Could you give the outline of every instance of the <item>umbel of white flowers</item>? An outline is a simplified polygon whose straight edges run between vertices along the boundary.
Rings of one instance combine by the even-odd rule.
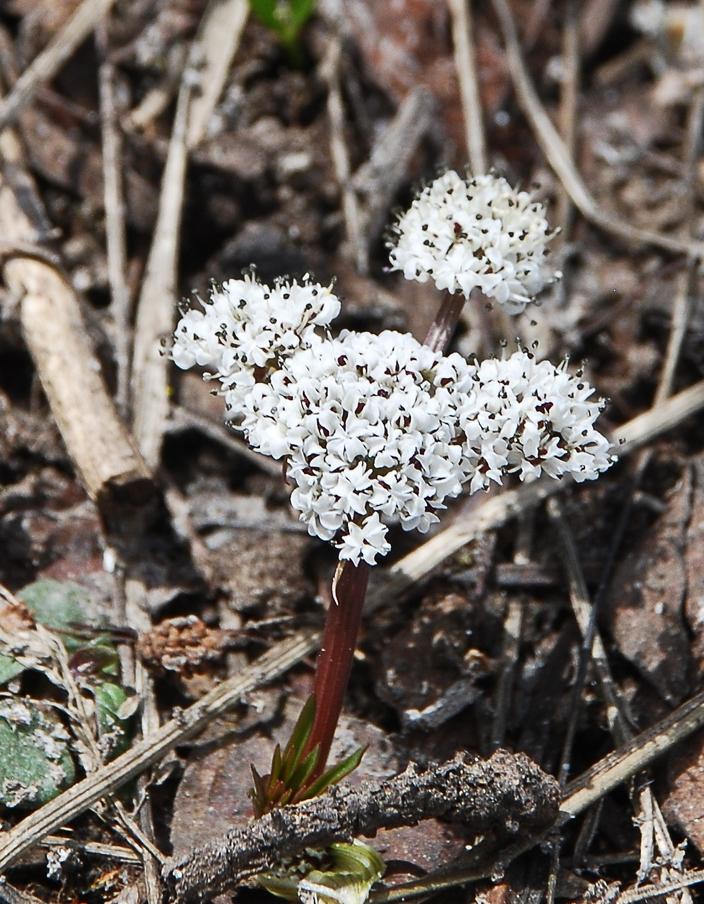
[[[208,298],[200,301],[202,309],[194,308],[184,313],[177,325],[171,356],[178,367],[186,369],[196,365],[206,368],[223,383],[227,411],[234,417],[240,410],[242,401],[252,390],[256,382],[266,378],[271,371],[281,366],[283,360],[333,320],[340,312],[340,302],[330,289],[304,279],[303,283],[279,281],[272,287],[263,285],[250,274],[241,279],[230,279],[220,287],[213,287]]]
[[[528,192],[514,190],[504,178],[491,174],[481,175],[464,180],[455,171],[448,171],[426,187],[392,227],[390,258],[391,268],[402,271],[406,279],[425,282],[431,279],[439,289],[462,293],[467,299],[475,288],[497,302],[510,314],[520,313],[548,283],[559,276],[547,262],[548,243],[555,233],[550,230],[543,205],[534,201]]]
[[[333,340],[326,330],[340,306],[330,290],[312,283],[280,282],[272,290],[251,278],[232,280],[213,292],[204,309],[186,312],[177,326],[172,356],[178,366],[207,365],[220,382],[228,413],[254,449],[285,462],[287,478],[295,485],[290,501],[313,535],[333,542],[343,560],[373,564],[389,551],[388,530],[391,525],[427,531],[447,499],[458,495],[466,485],[473,492],[516,472],[521,479],[569,474],[577,481],[593,479],[612,464],[609,441],[593,426],[603,403],[590,400],[594,390],[581,378],[521,350],[506,358],[471,363],[456,354],[446,356],[432,351],[407,334],[388,331],[377,335],[344,331]]]

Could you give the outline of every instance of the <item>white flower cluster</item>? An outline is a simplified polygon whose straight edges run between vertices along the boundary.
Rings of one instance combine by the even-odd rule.
[[[264,454],[285,459],[287,477],[294,485],[291,502],[312,535],[334,542],[342,559],[372,563],[389,551],[388,525],[426,532],[447,499],[457,496],[465,485],[473,492],[516,472],[522,480],[570,474],[578,481],[592,479],[612,464],[608,441],[593,426],[602,404],[588,401],[594,390],[582,379],[520,350],[507,359],[471,364],[458,355],[441,356],[408,335],[389,331],[378,335],[342,331],[338,339],[320,339],[301,349],[265,382],[259,383],[244,402],[242,427],[251,446]]]
[[[265,454],[286,458],[286,475],[296,485],[290,500],[313,535],[336,542],[342,559],[373,561],[388,552],[387,525],[399,522],[404,529],[425,531],[438,519],[435,510],[443,508],[444,498],[458,495],[468,475],[458,427],[458,399],[472,387],[472,368],[460,355],[439,356],[407,334],[388,331],[378,335],[343,331],[338,339],[316,342],[290,358],[268,383],[259,384],[248,400],[242,426],[252,447]]]
[[[474,390],[459,403],[458,419],[464,442],[465,467],[472,472],[469,487],[471,492],[487,487],[492,480],[499,484],[505,474],[517,472],[521,480],[533,480],[544,474],[556,478],[568,474],[578,482],[595,478],[612,464],[611,444],[593,425],[603,407],[603,401],[588,401],[595,390],[580,376],[569,375],[565,361],[557,367],[548,361],[537,362],[534,356],[524,351],[518,351],[507,358],[485,360],[474,367]]]
[[[514,190],[504,178],[487,173],[464,181],[455,171],[448,171],[425,188],[392,228],[397,238],[390,251],[391,268],[404,272],[405,278],[425,282],[431,277],[438,289],[463,293],[467,299],[475,288],[499,303],[511,314],[520,313],[556,274],[545,260],[551,235],[543,205],[534,201],[528,192]]]
[[[261,283],[250,275],[240,279],[230,279],[219,288],[213,288],[208,299],[201,302],[202,310],[192,309],[183,314],[176,327],[171,355],[178,367],[186,369],[196,365],[208,368],[223,384],[227,410],[232,418],[239,415],[242,400],[248,396],[257,381],[265,378],[269,371],[281,366],[282,361],[317,334],[317,329],[328,325],[339,313],[341,304],[330,288],[306,281],[302,283],[281,281],[270,287]]]

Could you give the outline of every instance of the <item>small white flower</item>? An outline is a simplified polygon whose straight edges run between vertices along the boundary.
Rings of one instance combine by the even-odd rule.
[[[324,330],[340,311],[340,302],[331,289],[312,282],[280,281],[270,288],[249,275],[241,279],[231,279],[218,288],[214,288],[206,302],[200,300],[202,310],[194,309],[185,313],[177,323],[171,355],[176,365],[184,369],[197,365],[208,368],[222,383],[230,416],[238,417],[241,399],[251,393],[255,384],[265,378],[269,371],[304,344],[315,338],[319,329]]]
[[[403,271],[405,278],[425,282],[431,278],[439,289],[463,293],[467,299],[474,289],[479,289],[486,297],[496,300],[511,314],[520,313],[556,274],[545,259],[551,234],[543,205],[533,200],[528,192],[514,190],[504,178],[489,174],[463,180],[455,171],[448,171],[425,188],[393,227],[397,240],[390,252],[391,269]]]

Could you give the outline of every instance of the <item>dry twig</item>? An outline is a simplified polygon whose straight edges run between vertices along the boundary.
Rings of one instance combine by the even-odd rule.
[[[84,0],[59,33],[55,35],[46,48],[35,58],[27,69],[20,76],[10,92],[4,99],[0,99],[0,130],[12,123],[21,110],[30,102],[40,88],[52,79],[75,50],[90,34],[112,6],[115,0]]]
[[[357,270],[361,273],[368,272],[368,248],[362,232],[362,224],[358,201],[352,184],[350,159],[345,136],[345,118],[340,79],[340,69],[342,58],[342,41],[339,33],[333,33],[329,39],[325,56],[321,65],[321,74],[327,85],[327,114],[330,127],[330,148],[334,169],[342,199],[342,205],[347,237]]]
[[[353,179],[354,191],[360,200],[361,232],[367,244],[367,252],[379,237],[388,219],[389,209],[398,190],[407,177],[409,164],[421,141],[430,131],[434,121],[435,101],[430,92],[422,87],[415,87],[404,98],[391,121],[382,133],[372,149],[369,159],[355,172]]]
[[[49,259],[41,260],[31,251],[24,259],[20,254],[23,242],[35,246],[45,233],[46,225],[38,194],[25,169],[21,146],[12,132],[6,129],[0,135],[0,154],[6,165],[0,176],[0,230],[16,248],[11,258],[6,256],[3,272],[6,283],[20,301],[20,317],[25,340],[35,362],[38,374],[69,453],[91,498],[95,500],[105,515],[124,506],[125,502],[140,503],[151,495],[153,488],[147,469],[118,415],[102,381],[100,365],[87,337],[78,300],[63,274]],[[7,176],[11,171],[14,177],[11,183]]]
[[[134,435],[141,452],[150,469],[157,469],[160,460],[161,446],[169,412],[169,361],[162,353],[162,343],[172,330],[176,304],[178,249],[187,160],[186,139],[189,107],[193,88],[187,81],[180,90],[161,188],[158,216],[137,308],[131,379]]]
[[[522,832],[539,830],[552,823],[557,814],[558,791],[555,782],[524,755],[498,751],[490,759],[465,762],[458,756],[444,764],[422,770],[412,764],[401,775],[383,781],[333,787],[326,795],[298,805],[277,810],[242,828],[232,830],[221,839],[196,848],[186,856],[169,865],[167,875],[177,902],[204,901],[242,880],[304,850],[375,833],[378,829],[417,824],[419,820],[439,817],[461,823],[473,834],[491,835],[504,840]]]
[[[109,57],[108,29],[105,22],[101,22],[96,31],[97,45],[102,58],[99,68],[99,81],[106,236],[108,270],[114,331],[115,362],[117,373],[116,402],[123,416],[127,416],[129,401],[129,360],[131,341],[130,312],[130,297],[127,281],[127,266],[125,206],[122,176],[122,143],[118,126],[115,91],[115,69]]]
[[[211,0],[202,19],[191,56],[191,65],[198,65],[198,91],[191,101],[186,139],[189,150],[195,148],[206,136],[208,124],[225,85],[228,73],[242,36],[248,18],[249,6],[247,0]]]

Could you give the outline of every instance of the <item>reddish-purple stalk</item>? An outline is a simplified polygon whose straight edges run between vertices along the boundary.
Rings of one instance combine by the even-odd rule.
[[[311,734],[306,747],[305,754],[319,745],[318,761],[310,782],[318,777],[324,770],[342,708],[344,696],[350,675],[358,636],[369,577],[369,566],[364,563],[353,565],[348,562],[343,564],[333,588],[333,596],[328,607],[321,648],[317,658],[314,691],[316,710]]]
[[[365,563],[355,566],[345,562],[339,574],[327,612],[321,648],[317,658],[314,691],[316,710],[312,731],[305,750],[306,755],[320,744],[317,766],[309,782],[318,777],[324,770],[342,709],[344,697],[351,671],[368,583],[369,567]],[[441,354],[447,348],[459,321],[465,301],[464,296],[447,293],[428,331],[424,344]]]
[[[445,297],[425,337],[424,344],[436,352],[443,353],[447,348],[457,327],[466,300],[463,295],[445,293]]]

